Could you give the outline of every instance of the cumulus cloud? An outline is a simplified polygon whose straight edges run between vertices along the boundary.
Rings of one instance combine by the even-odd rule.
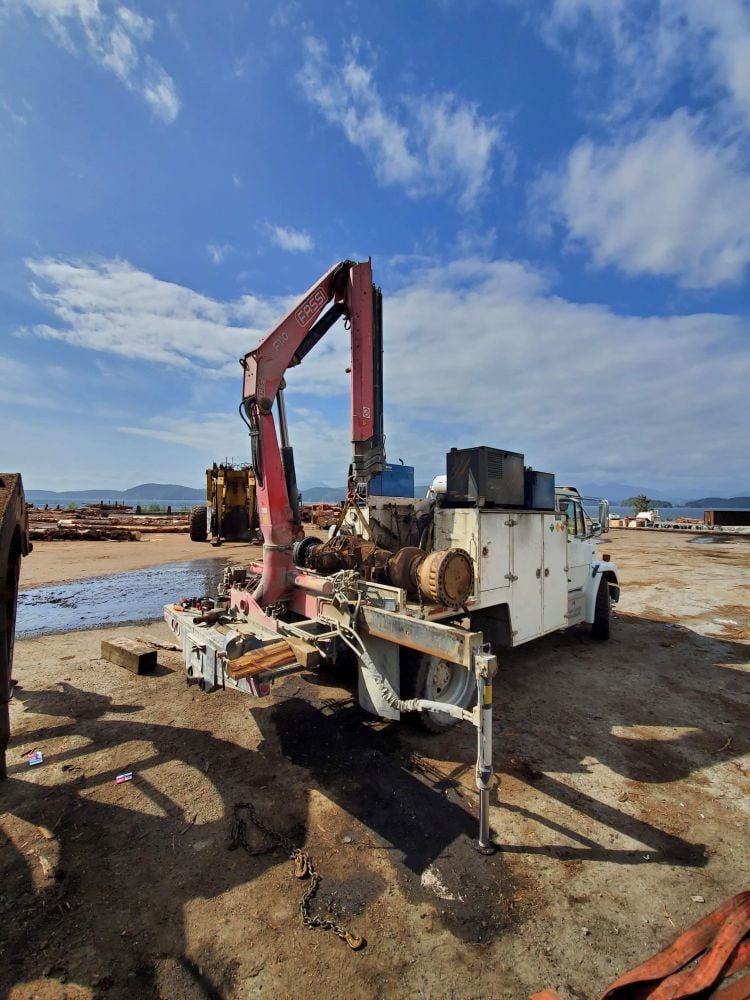
[[[748,467],[747,422],[744,385],[750,373],[747,322],[736,317],[713,314],[655,317],[621,316],[605,306],[573,303],[555,295],[545,276],[519,262],[470,259],[430,268],[413,276],[407,287],[385,300],[386,353],[386,399],[407,400],[403,410],[408,419],[445,429],[441,444],[492,443],[525,452],[528,460],[537,466],[605,479],[626,469],[651,479],[682,474]],[[716,438],[716,419],[727,432]],[[643,428],[653,429],[644,448]]]
[[[597,120],[602,134],[578,141],[557,171],[548,172],[530,189],[538,221],[554,219],[566,228],[570,245],[588,251],[597,266],[615,266],[625,273],[674,277],[683,287],[710,288],[743,280],[750,257],[750,216],[738,210],[750,194],[750,174],[747,168],[750,138],[750,11],[745,0],[724,0],[718,5],[697,0],[659,0],[645,4],[622,0],[550,0],[542,28],[545,38],[562,52],[571,54],[584,79],[596,80],[596,93],[608,82],[605,115]]]
[[[18,10],[25,9],[44,22],[56,42],[74,54],[81,42],[94,62],[115,75],[127,89],[140,95],[150,107],[154,116],[168,124],[174,121],[180,111],[180,100],[173,80],[160,63],[143,51],[152,39],[154,28],[153,20],[124,5],[99,4],[98,0],[10,0],[9,6]]]
[[[305,39],[305,60],[299,79],[305,99],[318,109],[328,122],[341,128],[349,142],[363,151],[383,185],[401,185],[412,198],[454,192],[462,209],[472,209],[487,188],[492,176],[492,157],[503,146],[503,131],[496,117],[482,117],[476,104],[461,100],[451,93],[407,96],[389,105],[379,92],[372,67],[359,57],[360,43],[355,39],[351,44],[351,52],[341,61],[332,59],[324,42],[314,36]]]
[[[637,138],[599,143],[586,139],[577,143],[559,172],[546,174],[534,187],[534,199],[565,226],[572,242],[589,250],[597,266],[613,265],[630,275],[674,276],[685,287],[709,287],[741,281],[750,262],[750,219],[737,206],[750,204],[750,176],[742,171],[736,149],[705,141],[701,119],[680,110],[667,119],[651,122]]]
[[[469,257],[440,264],[412,267],[400,289],[386,291],[384,307],[386,425],[389,455],[416,464],[423,480],[442,469],[445,451],[452,445],[493,444],[524,452],[533,465],[596,481],[627,475],[674,491],[723,470],[748,469],[750,462],[746,393],[750,378],[750,329],[746,319],[712,312],[663,317],[619,315],[607,306],[570,302],[555,293],[550,277],[523,262]],[[92,264],[46,261],[29,263],[39,283],[34,292],[56,319],[26,333],[56,338],[76,346],[234,378],[241,384],[236,359],[284,314],[297,298],[248,297],[225,303],[152,276],[120,261]],[[315,479],[314,468],[339,466],[339,447],[348,456],[346,423],[321,415],[324,404],[312,405],[314,397],[343,398],[348,391],[349,338],[339,324],[289,377],[288,407],[300,406],[292,420],[302,477]],[[128,431],[172,442],[189,435],[182,426],[156,421]]]
[[[75,346],[135,359],[166,364],[173,367],[200,371],[207,375],[238,374],[237,359],[255,344],[261,335],[283,312],[285,300],[263,300],[247,295],[231,302],[221,302],[174,283],[162,280],[119,260],[91,262],[44,259],[26,261],[36,280],[32,285],[32,293],[55,317],[56,323],[39,324],[23,332],[36,336],[63,341]]]
[[[282,250],[293,253],[308,253],[314,248],[314,242],[310,234],[303,230],[298,230],[288,227],[267,223],[265,228],[270,241]]]

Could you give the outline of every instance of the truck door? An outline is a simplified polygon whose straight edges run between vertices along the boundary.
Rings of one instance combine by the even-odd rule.
[[[567,542],[567,570],[569,590],[583,590],[590,564],[591,548],[591,543],[588,537],[588,529],[581,501],[573,497],[561,499],[561,510],[566,514]]]
[[[551,513],[540,516],[543,523],[542,614],[542,624],[544,633],[563,628],[567,625],[568,597],[567,560],[567,549],[568,545],[565,518],[561,515]]]

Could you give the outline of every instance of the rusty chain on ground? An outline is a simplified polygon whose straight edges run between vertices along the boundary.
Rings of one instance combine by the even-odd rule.
[[[251,857],[269,853],[277,848],[282,848],[293,862],[293,874],[298,879],[310,878],[310,882],[300,901],[299,908],[300,916],[304,926],[333,932],[353,950],[358,950],[366,945],[365,939],[352,933],[331,919],[325,919],[310,913],[310,906],[320,886],[322,878],[315,868],[308,852],[296,846],[290,838],[272,829],[259,819],[252,804],[248,802],[239,802],[234,805],[233,814],[228,843],[228,850],[234,850],[240,847]],[[247,839],[247,824],[242,815],[243,810],[247,813],[250,822],[274,843],[264,847],[252,848]]]

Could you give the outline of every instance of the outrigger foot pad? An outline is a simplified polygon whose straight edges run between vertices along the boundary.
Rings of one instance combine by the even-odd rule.
[[[477,852],[483,855],[488,856],[495,854],[499,847],[491,841],[484,843],[476,841],[473,846]]]

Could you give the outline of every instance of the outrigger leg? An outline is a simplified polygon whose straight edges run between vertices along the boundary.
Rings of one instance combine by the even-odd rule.
[[[477,704],[475,710],[475,724],[477,728],[477,748],[476,783],[479,793],[479,832],[477,849],[481,854],[492,855],[497,849],[491,838],[489,823],[489,798],[494,776],[492,761],[492,678],[498,669],[495,655],[483,652],[475,655],[475,670],[477,685]]]

